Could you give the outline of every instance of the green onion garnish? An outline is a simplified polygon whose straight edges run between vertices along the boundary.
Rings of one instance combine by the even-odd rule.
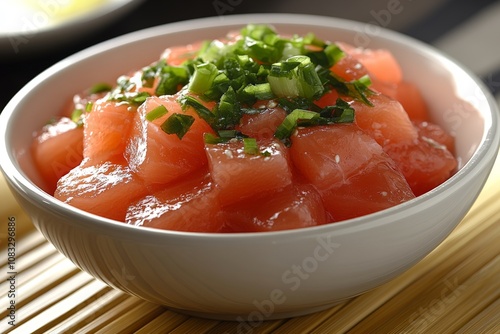
[[[215,144],[227,142],[233,139],[240,139],[247,138],[247,136],[240,132],[236,130],[219,130],[218,133],[218,137],[210,133],[205,133],[204,135],[204,139],[205,143],[210,144]]]
[[[104,92],[111,91],[112,87],[112,86],[106,83],[98,83],[91,87],[89,93],[91,94],[95,94]]]
[[[150,66],[143,68],[141,78],[143,87],[152,88],[157,78],[158,80],[158,84],[155,90],[155,94],[158,96],[177,93],[179,86],[185,85],[189,80],[189,76],[188,69],[184,66],[170,66],[162,59]]]
[[[242,114],[240,104],[237,98],[236,93],[232,87],[228,87],[230,88],[221,96],[219,104],[216,106],[215,113],[217,120],[216,127],[219,129],[225,129],[233,127],[239,123]]]
[[[252,95],[254,97],[259,100],[267,100],[271,99],[275,97],[271,89],[271,85],[268,83],[263,83],[259,84],[254,84],[256,85],[251,84],[247,85],[243,90],[246,94]]]
[[[180,86],[187,84],[189,77],[187,70],[185,68],[166,65],[162,67],[157,75],[159,78],[159,82],[157,88],[156,86],[155,94],[159,96],[164,95],[170,95],[174,94],[178,91]]]
[[[255,155],[259,154],[259,150],[256,139],[254,138],[243,138],[244,152],[247,154]]]
[[[272,91],[276,96],[287,97],[304,97],[310,99],[314,99],[320,97],[324,90],[323,85],[318,75],[315,70],[315,66],[307,56],[293,56],[283,62],[274,64],[272,66],[268,78]]]
[[[311,120],[320,117],[320,114],[315,112],[300,109],[296,109],[287,115],[283,121],[278,127],[275,132],[274,136],[280,140],[284,140],[290,137],[293,133],[297,127],[299,120]]]
[[[128,98],[129,103],[139,105],[143,103],[149,96],[150,98],[150,94],[146,92],[140,92]]]
[[[85,111],[88,112],[92,111],[93,106],[93,102],[92,101],[88,101],[86,105],[85,106]]]
[[[207,144],[218,144],[222,142],[223,142],[220,137],[216,137],[216,136],[210,133],[204,133],[204,142]]]
[[[195,71],[193,75],[189,84],[189,90],[195,93],[202,94],[211,88],[214,80],[218,74],[218,70],[217,66],[210,62],[206,62],[196,66]]]
[[[321,117],[326,119],[328,124],[335,123],[350,123],[354,122],[355,111],[350,105],[350,104],[338,97],[335,105],[325,107],[320,113]]]
[[[322,50],[318,51],[311,51],[306,53],[307,56],[310,57],[313,62],[318,65],[328,68],[332,67],[336,63],[345,56],[344,52],[335,44],[330,44],[325,46]]]
[[[275,136],[286,143],[291,135],[298,126],[309,126],[348,122],[354,122],[354,111],[350,104],[341,99],[337,100],[335,105],[321,108],[314,102],[328,91],[335,90],[341,96],[347,96],[371,106],[368,96],[373,93],[369,88],[371,83],[368,76],[348,82],[331,72],[330,68],[346,55],[339,46],[321,39],[312,33],[302,36],[281,37],[271,26],[263,24],[249,24],[240,30],[241,38],[233,39],[228,43],[218,40],[206,41],[199,50],[188,56],[182,64],[174,66],[162,59],[142,69],[141,85],[127,75],[118,78],[115,86],[108,95],[108,99],[133,105],[141,105],[151,95],[145,92],[138,92],[138,86],[153,88],[156,83],[155,96],[179,94],[179,102],[184,110],[189,107],[193,108],[197,115],[211,126],[214,132],[204,136],[206,143],[226,142],[234,138],[246,142],[247,150],[254,152],[253,141],[234,129],[240,123],[243,114],[261,113],[261,106],[255,102],[272,100],[288,114],[282,124],[277,128]],[[186,114],[173,114],[161,125],[164,132],[183,138],[195,119]],[[153,121],[166,115],[168,111],[163,105],[148,112],[144,117],[149,121]],[[100,84],[93,87],[94,92],[110,90],[110,85]],[[213,107],[206,107],[205,101],[215,102]],[[196,97],[189,94],[195,93]]]
[[[73,122],[78,126],[83,126],[83,117],[82,119],[83,110],[81,109],[74,109],[71,114],[70,117]]]
[[[189,115],[181,114],[174,114],[168,117],[166,121],[161,124],[161,128],[165,133],[169,134],[173,134],[177,135],[180,140],[188,131],[191,126],[194,122],[194,117]]]
[[[145,116],[146,119],[151,122],[152,121],[161,117],[168,113],[168,112],[167,108],[163,105],[159,105],[147,113]]]
[[[209,125],[213,125],[215,121],[215,116],[212,112],[211,110],[206,107],[195,98],[192,96],[186,95],[182,95],[179,101],[184,109],[188,107],[192,107],[200,117],[201,118],[206,121]]]
[[[354,109],[345,101],[339,98],[338,98],[335,105],[326,107],[319,112],[301,109],[296,109],[286,116],[282,123],[278,127],[275,132],[274,136],[288,144],[289,137],[290,137],[298,126],[304,126],[325,125],[339,123],[352,123],[354,120]]]

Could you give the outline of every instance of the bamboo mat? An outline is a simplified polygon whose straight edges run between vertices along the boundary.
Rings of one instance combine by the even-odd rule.
[[[0,250],[0,271],[3,278],[0,284],[0,333],[218,333],[451,333],[500,333],[500,158],[497,162],[483,191],[471,210],[462,222],[439,247],[411,269],[393,281],[356,298],[327,310],[315,314],[288,319],[266,322],[255,328],[234,322],[215,321],[190,317],[141,300],[110,288],[78,269],[65,258],[34,229],[29,219],[12,197],[2,176],[0,176],[1,211]],[[16,322],[13,327],[9,322],[9,303],[8,258],[6,242],[8,218],[16,219],[16,280],[15,284]]]

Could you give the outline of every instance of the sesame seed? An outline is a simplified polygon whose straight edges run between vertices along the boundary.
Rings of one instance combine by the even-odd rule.
[[[229,158],[233,158],[233,156],[232,152],[228,149],[227,148],[224,152],[225,155]]]
[[[273,100],[270,100],[267,105],[268,108],[275,108],[277,106],[277,102]]]

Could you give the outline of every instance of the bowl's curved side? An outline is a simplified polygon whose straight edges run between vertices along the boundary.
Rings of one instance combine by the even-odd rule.
[[[140,31],[87,49],[55,65],[30,82],[8,105],[1,116],[0,131],[5,140],[0,143],[1,167],[16,198],[33,219],[35,225],[51,243],[78,266],[109,285],[150,301],[163,304],[176,309],[222,319],[244,318],[252,314],[266,319],[288,317],[318,310],[376,287],[394,278],[423,258],[448,236],[464,216],[478,195],[492,167],[500,140],[498,109],[494,101],[475,77],[435,50],[398,34],[380,29],[379,34],[370,36],[370,45],[389,47],[402,57],[405,74],[419,85],[430,100],[434,119],[458,134],[457,152],[464,165],[456,175],[442,185],[419,198],[387,210],[353,220],[306,229],[272,233],[228,235],[184,233],[139,228],[96,217],[59,202],[43,191],[30,157],[31,133],[40,128],[65,102],[60,96],[69,96],[90,86],[97,81],[113,80],[120,75],[156,60],[165,47],[205,38],[216,38],[249,22],[269,22],[285,33],[305,33],[316,31],[323,36],[346,41],[354,40],[363,25],[348,21],[304,15],[263,15],[259,14],[197,20]],[[438,71],[437,85],[426,85],[425,71]],[[37,110],[36,114],[25,115],[31,110]],[[471,134],[463,140],[463,132]]]

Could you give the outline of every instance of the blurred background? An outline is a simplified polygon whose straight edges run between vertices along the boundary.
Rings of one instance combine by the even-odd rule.
[[[0,97],[0,111],[18,90],[39,73],[69,55],[100,42],[123,34],[150,27],[183,20],[205,17],[233,15],[251,13],[302,13],[344,18],[372,24],[404,33],[437,47],[465,65],[479,76],[499,99],[500,83],[500,0],[356,0],[306,0],[233,0],[177,1],[174,9],[168,1],[138,0],[2,0],[0,7],[0,72],[3,88]]]

